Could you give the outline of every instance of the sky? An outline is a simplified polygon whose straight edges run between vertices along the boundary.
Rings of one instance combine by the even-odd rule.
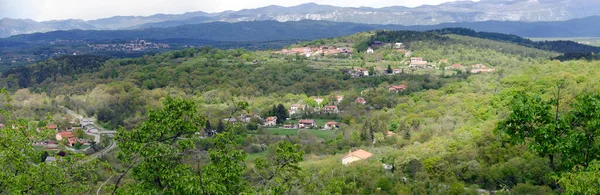
[[[170,14],[179,14],[192,11],[219,12],[229,10],[236,10],[262,7],[270,5],[292,6],[310,2],[321,4],[348,7],[358,7],[362,6],[371,7],[401,6],[414,7],[425,4],[434,5],[457,0],[0,0],[0,18],[8,18],[31,19],[38,21],[42,21],[66,19],[78,19],[89,20],[114,16],[118,15],[125,16],[146,16],[159,13]]]

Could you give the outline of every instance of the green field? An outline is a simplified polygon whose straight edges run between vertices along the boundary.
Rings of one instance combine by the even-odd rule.
[[[316,123],[317,126],[321,127],[325,125],[325,123],[326,123],[330,121],[334,121],[339,122],[338,120],[326,119],[314,119]],[[300,120],[289,120],[285,121],[285,124],[298,124],[298,121]]]
[[[306,129],[300,129],[302,130],[296,129],[291,129],[271,128],[265,128],[264,130],[270,134],[275,135],[285,135],[294,136],[298,135],[299,131],[305,131],[314,135],[319,138],[326,139],[335,134],[336,130],[326,130]]]

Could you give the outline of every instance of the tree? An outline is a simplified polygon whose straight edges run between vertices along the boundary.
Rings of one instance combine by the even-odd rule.
[[[78,137],[79,138],[84,138],[85,136],[85,132],[81,129],[76,129],[74,132],[74,136]]]
[[[259,185],[255,186],[255,190],[258,192],[273,194],[289,194],[294,187],[299,185],[302,181],[300,174],[301,169],[299,164],[303,159],[304,152],[300,150],[300,145],[292,143],[286,140],[279,142],[272,147],[269,148],[267,158],[259,158],[255,160],[256,168],[254,172]]]
[[[600,186],[598,185],[600,182],[600,162],[594,161],[586,168],[579,166],[576,167],[574,172],[564,174],[558,179],[558,183],[564,188],[564,194],[570,195],[585,194],[600,194]]]
[[[392,74],[393,72],[392,67],[391,69],[391,65],[388,64],[387,71],[385,71],[389,74]]]
[[[219,120],[218,125],[217,123],[217,127],[216,129],[217,133],[221,133],[225,131],[225,126],[222,120]]]
[[[200,189],[191,194],[197,194],[199,191],[202,194],[239,194],[248,190],[248,183],[243,177],[246,171],[246,167],[244,161],[247,155],[243,150],[236,149],[236,143],[232,141],[236,139],[232,133],[232,130],[225,133],[217,134],[214,139],[215,148],[209,150],[209,154],[211,163],[205,167],[201,169],[200,178]]]
[[[205,123],[205,118],[196,114],[198,113],[196,104],[190,100],[178,99],[168,96],[163,102],[163,108],[148,111],[148,119],[141,124],[138,128],[131,130],[127,130],[120,128],[115,138],[118,142],[120,150],[117,155],[118,159],[122,162],[128,165],[127,169],[118,179],[113,192],[126,193],[134,192],[157,193],[166,191],[177,193],[189,194],[194,192],[190,186],[194,180],[195,176],[192,172],[191,166],[187,164],[181,163],[185,153],[192,151],[195,148],[193,135],[201,130]],[[119,184],[124,175],[128,174],[131,169],[131,177],[136,181],[135,185],[126,185],[120,188]]]
[[[289,111],[285,108],[283,104],[279,104],[276,109],[275,112],[275,116],[277,116],[277,124],[283,124],[288,117],[289,119]]]
[[[209,120],[206,121],[205,129],[208,130],[213,130],[211,124]]]

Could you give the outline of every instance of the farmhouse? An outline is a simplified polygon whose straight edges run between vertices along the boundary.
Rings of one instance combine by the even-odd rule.
[[[397,92],[406,90],[407,86],[403,84],[402,85],[392,86],[391,86],[388,88],[389,92],[394,92],[398,93]]]
[[[359,96],[356,100],[357,103],[362,104],[366,104],[366,100],[364,98],[360,97]]]
[[[311,119],[302,119],[304,120],[299,120],[298,124],[298,128],[312,128],[316,126],[316,124],[315,120]]]
[[[277,117],[275,116],[270,116],[272,117],[268,117],[265,119],[264,126],[274,126],[278,123],[276,123],[277,121]]]
[[[350,151],[349,154],[342,158],[342,164],[347,165],[357,161],[363,160],[367,159],[373,155],[373,154],[364,150],[360,149],[354,152]]]
[[[331,105],[333,106],[326,106],[323,108],[323,112],[326,113],[338,113],[339,111],[337,107],[338,106]]]
[[[329,121],[331,122],[327,122],[324,127],[325,130],[330,130],[339,128],[340,124],[339,123],[334,121]]]

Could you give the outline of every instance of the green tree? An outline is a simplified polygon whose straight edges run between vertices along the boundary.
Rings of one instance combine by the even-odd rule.
[[[570,195],[589,194],[600,194],[600,161],[594,161],[586,168],[581,166],[577,166],[574,172],[566,173],[562,175],[558,178],[558,182],[564,189],[564,194]]]
[[[199,131],[205,124],[205,118],[196,114],[198,113],[196,104],[190,100],[186,100],[167,97],[163,103],[163,108],[152,110],[148,112],[148,119],[141,124],[138,128],[131,130],[119,129],[115,138],[118,142],[120,150],[117,155],[118,159],[122,162],[129,165],[127,169],[118,179],[114,191],[125,194],[133,192],[142,193],[159,193],[167,191],[173,193],[191,194],[195,192],[193,187],[193,183],[195,177],[190,166],[181,162],[184,156],[183,154],[194,149],[194,138],[190,136]],[[131,177],[137,182],[133,185],[126,185],[120,188],[119,184],[124,175],[128,174],[131,169]]]
[[[289,119],[289,111],[285,108],[283,104],[279,104],[276,109],[276,113],[275,111],[277,118],[277,124],[283,124],[288,117]]]
[[[300,150],[300,145],[292,143],[286,140],[279,142],[271,147],[269,147],[267,158],[259,158],[255,160],[256,168],[254,173],[258,184],[260,184],[254,187],[257,192],[274,194],[290,194],[293,188],[302,184],[302,178],[300,175],[301,169],[299,164],[303,159],[304,152]]]
[[[79,138],[84,138],[85,136],[85,132],[81,129],[76,129],[74,132],[74,136],[78,137]]]
[[[225,126],[222,120],[219,120],[218,124],[217,125],[216,131],[219,133],[221,133],[225,131]]]
[[[391,67],[392,66],[388,64],[387,68],[386,73],[391,74],[393,73],[393,71]]]

